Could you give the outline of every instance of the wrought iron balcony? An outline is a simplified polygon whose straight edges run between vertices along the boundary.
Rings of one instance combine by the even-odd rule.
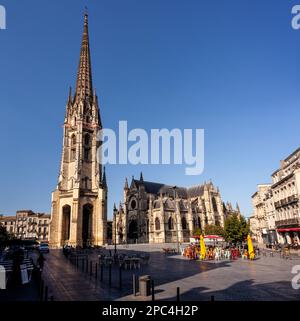
[[[297,195],[294,195],[290,196],[274,203],[276,209],[295,203],[299,201],[299,199]]]
[[[300,225],[300,218],[293,218],[289,219],[281,220],[275,222],[276,227],[284,227],[296,225]]]

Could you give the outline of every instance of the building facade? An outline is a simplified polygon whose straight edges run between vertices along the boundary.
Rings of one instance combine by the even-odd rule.
[[[0,217],[0,224],[6,227],[7,231],[12,234],[19,239],[28,239],[44,241],[48,241],[49,237],[50,215],[43,213],[36,213],[30,210],[21,210],[16,212],[16,216],[6,216]]]
[[[254,211],[255,226],[255,232],[254,231],[254,223],[252,219],[252,230],[253,234],[255,234],[256,240],[259,243],[267,243],[268,241],[268,237],[267,218],[267,214],[265,196],[269,191],[271,186],[271,184],[262,184],[258,185],[258,190],[252,196],[252,203]]]
[[[8,233],[15,235],[16,217],[14,216],[6,216],[0,215],[0,225],[5,227]]]
[[[239,214],[239,207],[234,211],[230,203],[223,204],[219,190],[211,183],[188,188],[180,187],[174,187],[164,184],[146,181],[144,181],[142,173],[139,180],[132,178],[130,186],[126,178],[124,189],[124,204],[120,204],[119,208],[114,207],[113,236],[113,243],[116,239],[116,244],[127,243],[163,243],[176,242],[178,237],[179,242],[188,242],[194,231],[198,228],[204,230],[205,225],[212,224],[224,227],[224,223],[226,216],[238,212]]]
[[[258,233],[262,234],[265,228],[268,237],[264,242],[263,237],[259,237],[257,241],[262,242],[288,244],[299,244],[300,234],[300,178],[300,147],[285,159],[286,160],[281,161],[280,168],[271,175],[272,180],[272,184],[267,184],[263,191],[260,192],[260,186],[258,189],[259,191],[252,196],[254,209],[254,216],[258,221],[261,220]],[[260,206],[264,208],[264,214],[262,214],[262,210],[258,210],[256,205],[257,193],[261,193],[261,204]],[[252,225],[251,227],[252,231],[254,229]]]
[[[275,219],[275,223],[280,243],[286,243],[290,244],[295,243],[299,244],[300,228],[300,211],[299,207],[300,193],[300,148],[299,148],[285,159],[286,160],[281,161],[281,165],[279,169],[272,174],[272,190],[274,205]]]
[[[106,243],[107,199],[107,187],[105,173],[102,168],[100,155],[97,155],[97,150],[101,143],[97,138],[97,134],[102,127],[96,92],[93,90],[91,61],[88,28],[88,15],[84,14],[84,28],[82,40],[75,93],[70,90],[66,108],[63,130],[63,143],[61,163],[57,188],[52,194],[52,201],[50,243],[51,247],[61,247],[66,244],[73,246],[102,245]]]
[[[258,221],[254,215],[248,218],[250,219],[248,220],[250,229],[251,236],[253,240],[257,242],[258,238],[259,229],[258,226]]]

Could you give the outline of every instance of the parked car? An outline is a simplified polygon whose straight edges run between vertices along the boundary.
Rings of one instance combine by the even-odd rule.
[[[49,247],[48,243],[40,243],[39,246],[39,251],[43,253],[49,253]]]

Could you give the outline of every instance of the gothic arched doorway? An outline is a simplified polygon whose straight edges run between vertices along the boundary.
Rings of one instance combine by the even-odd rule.
[[[87,204],[83,206],[82,226],[82,239],[83,247],[85,247],[91,244],[92,234],[92,221],[93,207],[91,204]]]
[[[129,231],[128,235],[129,239],[134,240],[134,241],[138,239],[138,227],[137,220],[131,220],[129,224]]]
[[[71,208],[69,205],[65,205],[62,209],[62,241],[63,245],[69,240],[70,236],[70,228],[71,212]]]

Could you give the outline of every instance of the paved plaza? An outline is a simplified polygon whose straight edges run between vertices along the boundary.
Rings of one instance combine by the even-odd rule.
[[[296,257],[287,260],[280,258],[278,253],[273,257],[260,257],[254,261],[242,260],[216,262],[212,261],[191,261],[179,255],[166,256],[161,250],[168,245],[132,245],[127,247],[118,247],[118,253],[125,253],[129,255],[139,252],[149,252],[151,261],[146,265],[142,265],[140,270],[122,270],[122,290],[119,286],[119,266],[113,266],[111,288],[108,283],[108,268],[104,268],[103,275],[103,281],[100,281],[100,272],[98,271],[97,278],[89,273],[83,272],[80,265],[77,267],[64,257],[61,250],[53,250],[47,255],[43,276],[49,287],[50,294],[54,296],[54,300],[141,300],[151,300],[151,296],[146,298],[139,296],[133,296],[132,285],[132,275],[150,275],[155,283],[155,300],[176,300],[176,289],[180,286],[180,300],[192,300],[209,301],[213,295],[216,300],[259,300],[263,301],[286,300],[300,300],[300,291],[292,288],[291,281],[294,276],[291,272],[293,265],[300,265],[300,258]],[[90,252],[89,259],[95,264],[98,260],[97,253]]]

